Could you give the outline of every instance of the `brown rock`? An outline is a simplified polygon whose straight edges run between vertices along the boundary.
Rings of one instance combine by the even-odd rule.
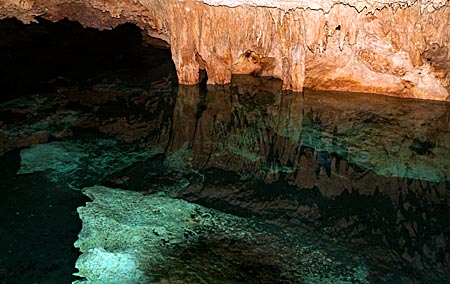
[[[395,96],[442,100],[449,99],[450,72],[448,48],[450,44],[450,10],[448,1],[417,1],[413,3],[405,1],[380,2],[375,0],[361,2],[353,0],[339,1],[278,1],[269,2],[262,0],[250,2],[226,0],[182,1],[131,0],[121,1],[89,0],[2,0],[0,4],[0,18],[15,17],[26,23],[36,20],[36,16],[56,21],[65,17],[79,22],[86,26],[109,30],[127,21],[136,24],[149,36],[165,41],[170,46],[180,84],[195,84],[199,82],[199,69],[206,69],[209,84],[230,84],[232,74],[251,74],[282,79],[284,89],[302,91],[304,87],[319,89],[380,93]]]

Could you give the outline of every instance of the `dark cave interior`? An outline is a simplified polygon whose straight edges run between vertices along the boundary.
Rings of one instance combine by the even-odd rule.
[[[124,80],[132,84],[146,84],[152,77],[152,81],[164,74],[159,68],[163,68],[174,71],[174,67],[170,59],[170,50],[152,47],[144,44],[141,35],[141,30],[133,24],[124,24],[112,30],[101,31],[91,28],[83,28],[80,23],[64,20],[55,23],[42,19],[38,19],[39,23],[34,23],[26,25],[15,19],[0,20],[0,66],[2,66],[0,81],[3,91],[2,98],[39,92],[55,91],[58,87],[83,86],[87,88],[91,85],[106,79],[117,80]]]

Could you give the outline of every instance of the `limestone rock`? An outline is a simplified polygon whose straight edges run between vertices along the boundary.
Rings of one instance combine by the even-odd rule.
[[[362,263],[360,257],[353,255],[350,263],[345,264],[334,258],[342,255],[341,244],[328,245],[324,244],[317,245],[318,235],[309,234],[310,228],[304,229],[298,227],[294,230],[273,228],[268,224],[262,224],[227,214],[179,199],[159,194],[147,195],[135,192],[97,186],[83,189],[83,193],[90,197],[93,201],[78,209],[83,226],[75,245],[82,253],[76,264],[79,271],[76,275],[85,278],[73,284],[176,283],[273,283],[281,282],[292,283],[302,282],[315,283],[346,283],[346,279],[350,278],[359,283],[369,283],[367,267]]]
[[[182,85],[199,83],[199,69],[206,69],[209,84],[230,84],[232,74],[243,73],[270,76],[283,80],[283,89],[302,91],[304,87],[317,89],[380,93],[395,96],[442,100],[447,100],[449,96],[449,54],[445,52],[450,44],[450,13],[449,2],[440,0],[410,1],[347,0],[343,1],[328,0],[320,1],[213,0],[197,1],[156,0],[122,1],[83,0],[77,1],[5,0],[0,3],[0,18],[15,17],[25,22],[35,21],[36,16],[56,21],[64,17],[78,21],[84,25],[101,29],[109,29],[126,22],[134,23],[140,27],[150,36],[166,41],[170,46],[179,81]],[[443,51],[430,59],[429,51],[437,46]]]

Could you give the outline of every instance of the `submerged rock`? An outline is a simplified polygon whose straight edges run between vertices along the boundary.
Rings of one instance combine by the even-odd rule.
[[[21,167],[16,174],[30,174],[43,171],[50,181],[57,183],[67,183],[68,186],[74,189],[79,189],[83,187],[87,184],[98,184],[107,176],[118,172],[139,161],[144,161],[156,154],[156,152],[140,150],[135,150],[132,145],[126,144],[121,144],[115,140],[103,139],[99,139],[92,141],[81,141],[53,142],[28,148],[21,151]]]
[[[85,279],[74,282],[74,284],[153,283],[304,283],[351,283],[368,283],[368,270],[358,257],[342,250],[338,255],[339,245],[320,245],[324,250],[315,248],[320,242],[316,235],[313,246],[306,231],[299,228],[294,231],[275,229],[273,225],[256,222],[224,213],[185,201],[158,194],[148,195],[140,193],[97,186],[83,189],[83,193],[93,200],[77,210],[84,225],[75,245],[82,253],[75,266],[79,271],[76,275]],[[345,263],[340,261],[348,256],[354,260]],[[334,252],[339,258],[331,256]]]
[[[89,155],[80,146],[72,143],[64,142],[54,142],[52,143],[44,144],[25,149],[21,153],[21,167],[17,173],[18,174],[26,174],[48,170],[52,170],[52,173],[61,174],[73,174],[79,167],[82,159],[87,157]]]

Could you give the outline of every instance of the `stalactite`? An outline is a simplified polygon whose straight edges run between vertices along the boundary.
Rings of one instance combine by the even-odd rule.
[[[444,47],[450,47],[450,9],[448,1],[433,0],[425,1],[405,1],[388,4],[375,1],[324,1],[312,4],[308,2],[288,3],[275,1],[270,5],[237,5],[231,1],[207,1],[210,5],[197,1],[179,1],[133,0],[112,2],[101,0],[58,1],[30,0],[3,0],[0,4],[0,18],[15,17],[25,22],[34,21],[36,16],[56,21],[64,17],[78,21],[84,25],[104,29],[110,29],[122,23],[131,22],[146,30],[148,35],[164,40],[170,45],[180,84],[198,84],[199,68],[205,68],[208,75],[208,84],[225,84],[230,82],[232,73],[246,72],[257,75],[271,76],[283,80],[284,89],[302,91],[303,87],[352,91],[376,92],[396,96],[447,100],[449,93],[450,55],[439,63],[424,62],[422,54],[434,44]],[[248,51],[257,55],[258,60],[245,61],[242,56]]]

